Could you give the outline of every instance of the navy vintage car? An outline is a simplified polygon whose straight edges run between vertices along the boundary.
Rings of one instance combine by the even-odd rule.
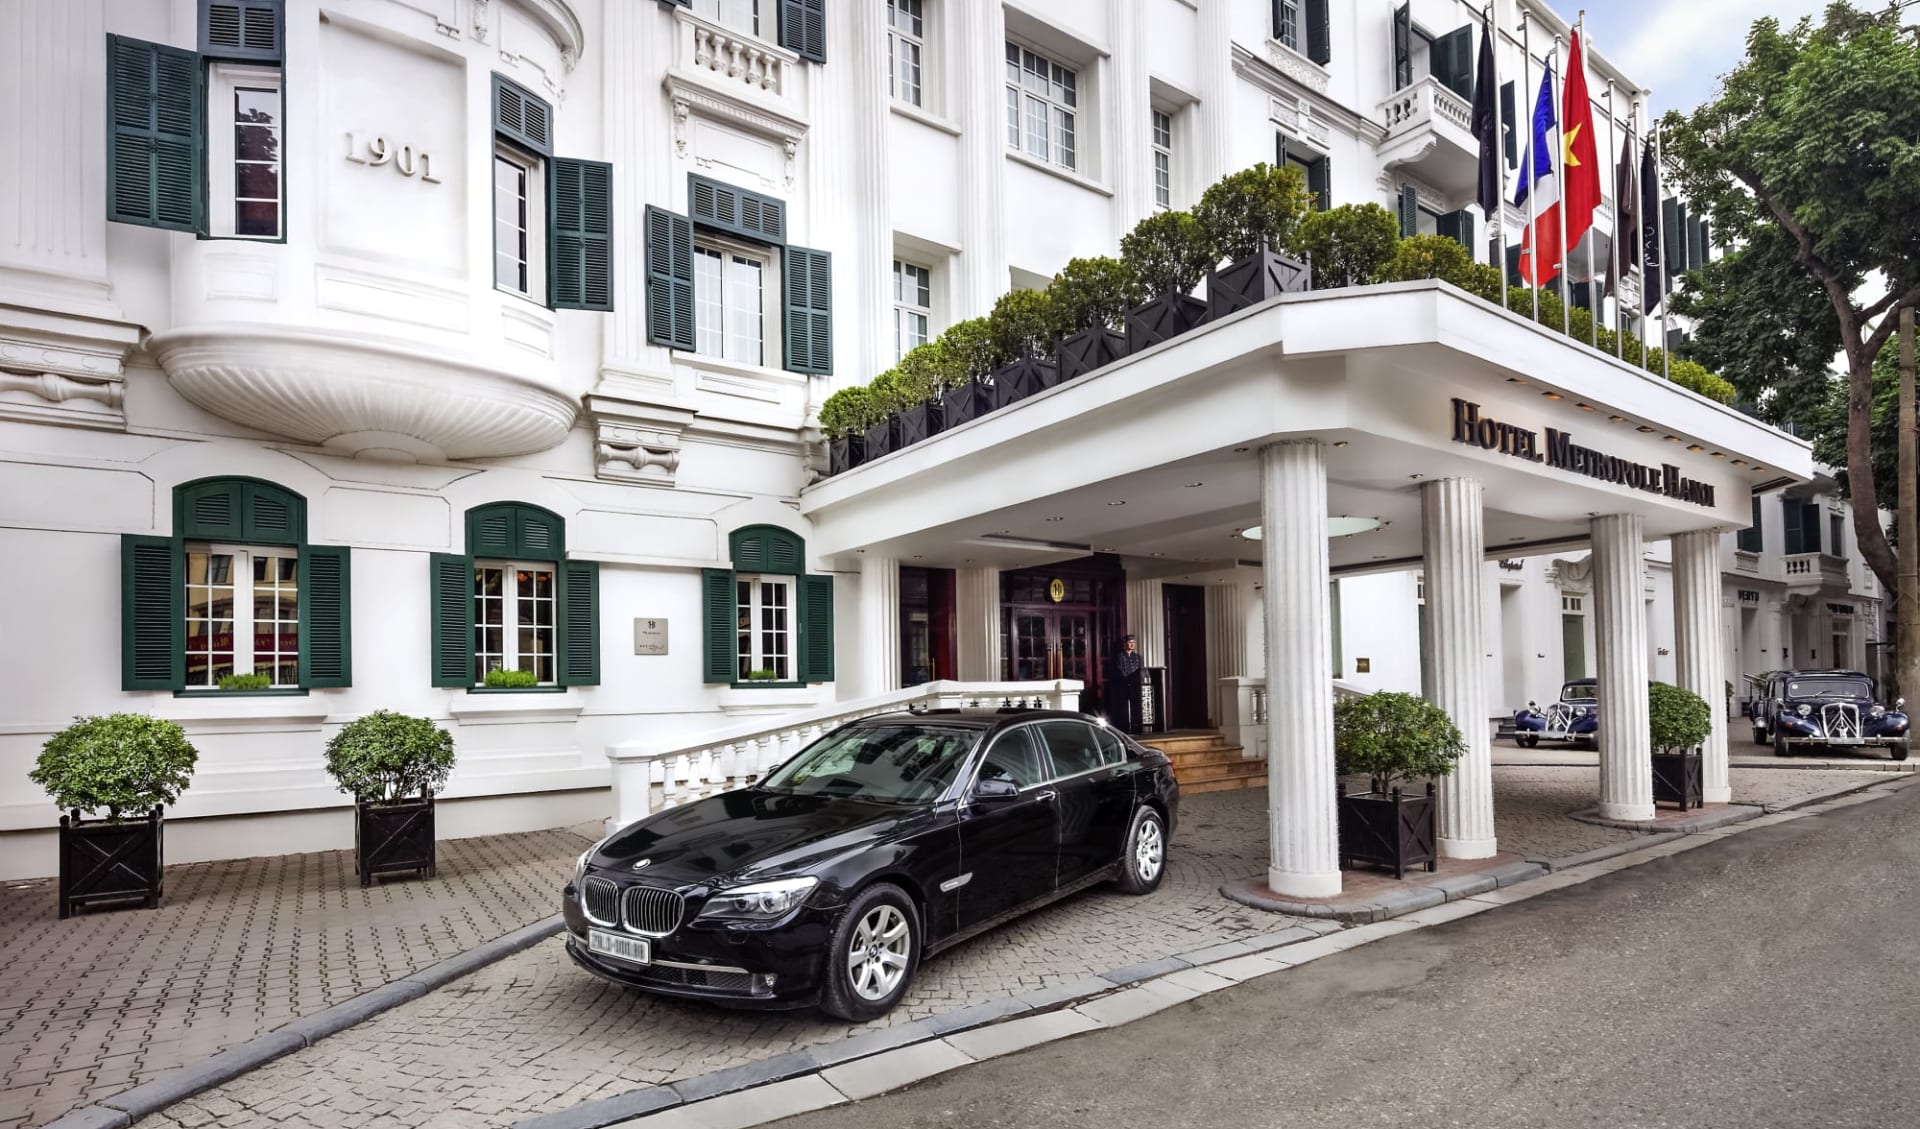
[[[1755,744],[1765,744],[1770,734],[1775,755],[1788,756],[1794,749],[1807,747],[1886,748],[1896,762],[1907,760],[1909,749],[1909,719],[1904,710],[1904,699],[1897,699],[1890,708],[1877,703],[1875,681],[1864,673],[1840,670],[1774,671],[1768,678],[1763,695],[1755,702],[1753,715]]]
[[[1543,710],[1533,701],[1514,716],[1515,741],[1523,747],[1534,748],[1543,740],[1595,746],[1598,721],[1596,680],[1591,677],[1564,682],[1559,699]]]

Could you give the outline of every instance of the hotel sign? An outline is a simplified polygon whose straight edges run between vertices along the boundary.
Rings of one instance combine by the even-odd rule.
[[[1678,466],[1643,464],[1573,443],[1570,434],[1550,428],[1544,429],[1544,443],[1540,433],[1482,416],[1478,404],[1456,398],[1452,399],[1453,441],[1608,482],[1708,508],[1715,507],[1715,486],[1683,476]]]

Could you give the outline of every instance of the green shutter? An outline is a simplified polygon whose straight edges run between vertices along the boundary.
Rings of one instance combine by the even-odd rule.
[[[1738,548],[1744,551],[1757,553],[1763,551],[1762,505],[1758,495],[1751,497],[1751,524],[1739,532],[1737,540]]]
[[[792,372],[816,374],[832,374],[831,265],[829,252],[789,246],[785,251],[782,268],[785,293],[785,369]]]
[[[738,629],[734,574],[731,570],[703,569],[702,573],[704,644],[704,682],[733,684],[738,678],[737,661]]]
[[[1470,24],[1459,27],[1434,41],[1430,48],[1431,71],[1440,82],[1471,103],[1474,97],[1475,76],[1474,71],[1476,62],[1473,50],[1473,28]]]
[[[560,570],[562,608],[559,617],[559,680],[562,685],[575,686],[599,685],[600,678],[598,617],[599,563],[592,561],[565,561]]]
[[[1307,54],[1311,61],[1323,65],[1329,63],[1331,58],[1330,0],[1306,0],[1305,7],[1307,40],[1308,44]]]
[[[549,289],[550,308],[610,311],[614,308],[610,244],[612,223],[611,166],[603,162],[556,158],[550,162]]]
[[[804,570],[804,540],[792,531],[769,525],[753,525],[736,530],[729,537],[729,558],[735,572],[787,575],[800,575]]]
[[[1706,259],[1705,246],[1705,232],[1703,224],[1698,215],[1687,216],[1686,229],[1687,269],[1692,270],[1704,265]]]
[[[1455,239],[1467,249],[1470,255],[1477,258],[1477,249],[1474,242],[1475,225],[1473,215],[1465,208],[1439,216],[1437,223],[1438,234]]]
[[[1661,206],[1661,232],[1663,247],[1662,261],[1666,266],[1668,277],[1675,277],[1685,272],[1684,255],[1682,248],[1682,230],[1684,226],[1684,211],[1677,198],[1670,197],[1663,200]]]
[[[1804,546],[1802,551],[1809,553],[1822,553],[1822,535],[1823,527],[1821,506],[1816,502],[1809,501],[1804,504],[1801,522]]]
[[[496,134],[541,156],[551,156],[551,108],[547,102],[502,76],[495,73],[492,77],[494,114],[494,129]]]
[[[132,535],[121,535],[123,690],[180,690],[184,684],[184,552],[179,538]]]
[[[474,644],[472,620],[474,572],[470,557],[435,553],[430,559],[431,681],[435,687],[470,687],[477,682],[474,672]]]
[[[138,40],[108,36],[108,220],[172,230],[205,231],[204,106],[201,89],[202,63],[199,54]]]
[[[1418,220],[1419,212],[1417,191],[1412,185],[1404,185],[1399,192],[1397,214],[1401,238],[1409,238],[1418,234]]]
[[[806,59],[819,63],[825,63],[824,48],[824,0],[779,0],[778,23],[778,43]]]
[[[1411,52],[1412,26],[1410,15],[1410,3],[1403,3],[1393,11],[1391,37],[1394,71],[1394,87],[1396,91],[1410,86],[1413,82]]]
[[[281,60],[283,51],[283,21],[281,0],[201,0],[199,31],[200,50],[205,55],[216,58],[276,63]]]
[[[219,478],[199,480],[174,488],[175,532],[186,539],[217,541],[241,541],[260,544],[295,545],[304,543],[306,532],[304,497],[272,483],[246,478]]]
[[[692,225],[686,217],[649,206],[645,213],[646,314],[648,342],[686,351],[695,349]]]
[[[782,200],[695,174],[689,174],[689,217],[694,224],[760,241],[783,245],[786,240],[786,205]]]
[[[1506,164],[1511,168],[1517,168],[1517,145],[1518,127],[1515,117],[1515,85],[1510,81],[1503,84],[1500,89],[1500,108]]]
[[[299,553],[299,642],[300,686],[311,688],[351,686],[350,549],[343,546],[305,546]]]
[[[1326,211],[1331,209],[1330,156],[1323,156],[1309,165],[1307,178],[1309,191],[1315,195],[1315,210]]]
[[[522,503],[503,502],[472,508],[467,513],[467,552],[470,557],[479,557],[559,562],[565,554],[564,520],[542,508]]]
[[[799,676],[801,681],[813,683],[834,681],[834,638],[833,577],[825,575],[805,575],[800,578],[798,601],[800,624],[799,653]]]

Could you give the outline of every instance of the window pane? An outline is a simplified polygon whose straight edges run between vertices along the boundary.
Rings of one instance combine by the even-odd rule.
[[[726,265],[726,291],[728,342],[727,356],[731,359],[751,364],[763,364],[763,311],[762,264],[753,259],[735,254]]]
[[[1075,115],[1065,110],[1054,110],[1059,143],[1058,148],[1058,163],[1067,168],[1071,169],[1076,167],[1075,131]]]
[[[1103,756],[1095,740],[1092,726],[1079,721],[1049,721],[1039,725],[1052,758],[1055,776],[1067,776],[1101,767],[1103,763]]]
[[[1039,751],[1033,739],[1032,727],[1024,726],[1005,732],[997,738],[982,763],[978,776],[979,780],[1007,780],[1024,789],[1043,780]]]
[[[1046,102],[1029,95],[1026,100],[1027,110],[1026,124],[1027,134],[1027,150],[1032,154],[1046,160],[1049,156],[1048,114],[1050,110]]]
[[[695,303],[696,349],[701,355],[724,356],[725,327],[723,311],[723,289],[722,285],[723,255],[709,248],[695,247]]]
[[[1021,146],[1020,108],[1020,93],[1016,87],[1011,85],[1006,88],[1007,94],[1007,114],[1008,146],[1017,149]]]
[[[527,189],[527,170],[505,157],[496,156],[494,166],[495,276],[496,285],[522,293],[528,292]]]

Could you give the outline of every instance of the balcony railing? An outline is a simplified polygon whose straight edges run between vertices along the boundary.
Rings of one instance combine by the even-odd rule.
[[[1438,120],[1448,123],[1464,131],[1471,132],[1471,106],[1468,101],[1430,75],[1390,96],[1380,103],[1380,113],[1389,141],[1396,139],[1398,135],[1415,131]]]
[[[748,34],[731,30],[682,10],[677,13],[678,45],[676,59],[680,66],[693,71],[708,73],[751,89],[778,95],[783,94],[796,59],[789,53]]]
[[[1849,586],[1851,579],[1847,559],[1818,552],[1787,555],[1784,559],[1784,574],[1790,586],[1836,586],[1843,588]]]
[[[1375,144],[1376,154],[1388,169],[1403,169],[1446,196],[1465,191],[1475,183],[1478,173],[1478,146],[1471,135],[1471,107],[1468,101],[1430,75],[1380,101],[1377,112],[1386,131]]]
[[[1227,744],[1240,746],[1245,759],[1263,759],[1267,754],[1268,693],[1265,678],[1240,676],[1220,679],[1220,694],[1223,716],[1221,720],[1221,737]],[[1334,700],[1365,695],[1366,691],[1356,684],[1337,679],[1333,683]]]

